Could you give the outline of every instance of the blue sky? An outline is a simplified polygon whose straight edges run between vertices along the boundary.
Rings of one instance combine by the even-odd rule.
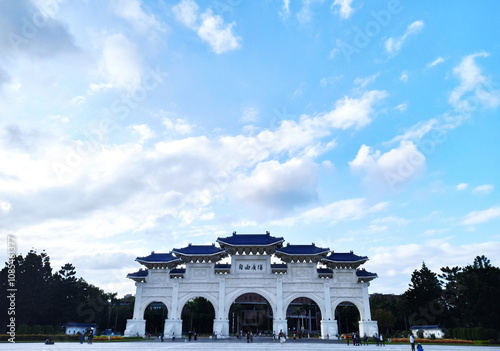
[[[194,244],[208,244],[231,233],[271,233],[297,245],[311,243],[340,252],[352,250],[370,258],[364,267],[380,276],[371,285],[370,292],[401,293],[407,289],[411,272],[425,263],[436,272],[443,266],[466,265],[483,253],[499,266],[500,238],[499,164],[500,94],[498,2],[418,2],[337,0],[333,1],[261,1],[229,0],[207,1],[0,1],[0,233],[17,236],[18,253],[47,250],[55,269],[69,261],[76,266],[78,275],[110,292],[134,293],[134,285],[124,277],[140,267],[134,257]]]

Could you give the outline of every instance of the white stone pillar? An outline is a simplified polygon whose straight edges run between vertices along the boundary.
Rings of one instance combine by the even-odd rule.
[[[368,282],[364,282],[362,283],[361,284],[362,288],[363,308],[363,313],[361,316],[362,321],[370,321],[371,319],[371,315],[369,299],[369,295],[368,290],[369,284]]]
[[[217,333],[217,337],[223,339],[229,337],[229,320],[225,314],[225,278],[220,278],[219,283],[219,295],[218,304],[219,304],[214,321],[213,327],[213,331]]]
[[[285,317],[283,303],[283,294],[282,277],[276,278],[276,313],[273,313],[273,331],[278,335],[281,329],[287,335],[287,321]]]
[[[370,284],[366,282],[361,283],[362,288],[363,310],[361,314],[361,320],[359,324],[360,335],[363,336],[366,332],[366,335],[370,337],[378,333],[378,323],[371,320],[371,314],[369,298],[368,288]]]
[[[136,282],[135,284],[136,288],[136,292],[134,306],[133,319],[127,319],[126,329],[124,332],[124,336],[130,337],[139,335],[145,337],[145,324],[144,315],[144,310],[142,307],[143,302],[142,301],[142,292],[144,283]]]
[[[144,317],[142,313],[141,315],[141,310],[143,313],[144,309],[142,307],[142,296],[143,284],[145,283],[137,282],[135,283],[136,289],[135,299],[134,306],[133,319],[143,319]]]
[[[168,319],[180,319],[182,311],[178,311],[178,294],[179,284],[176,280],[173,285],[172,290],[172,309],[171,313],[169,313],[170,318]]]
[[[321,328],[321,339],[331,339],[335,338],[338,333],[338,326],[337,322],[334,318],[332,308],[330,288],[331,288],[330,283],[330,279],[326,279],[324,283],[324,310],[326,312],[322,315]]]

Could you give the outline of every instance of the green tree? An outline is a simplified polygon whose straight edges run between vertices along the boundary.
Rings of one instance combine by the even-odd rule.
[[[500,290],[500,268],[492,266],[489,259],[484,256],[477,256],[472,264],[465,267],[457,274],[456,281],[458,293],[456,308],[460,312],[461,322],[468,327],[475,327],[492,328],[498,331],[500,330],[500,322],[498,315],[500,308],[500,302],[498,298],[498,294]]]
[[[440,299],[442,291],[437,274],[428,269],[424,262],[421,269],[413,271],[411,278],[411,283],[408,290],[404,293],[411,316],[409,317],[411,325],[418,325],[437,324],[443,311],[443,308],[440,302]]]

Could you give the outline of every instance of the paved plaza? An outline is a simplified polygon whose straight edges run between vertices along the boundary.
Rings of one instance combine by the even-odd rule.
[[[131,342],[123,342],[105,343],[101,342],[92,344],[66,343],[57,343],[53,345],[45,345],[42,343],[15,343],[17,344],[4,343],[0,344],[0,349],[17,350],[92,350],[96,351],[105,350],[139,350],[143,351],[158,350],[215,350],[219,351],[228,350],[298,350],[303,351],[307,350],[318,351],[324,350],[347,351],[361,351],[366,350],[379,351],[411,351],[410,345],[402,345],[388,344],[384,347],[378,347],[374,345],[354,347],[348,346],[344,343],[331,342],[316,340],[305,340],[297,341],[289,340],[282,345],[277,342],[262,340],[252,343],[246,343],[246,341],[238,341],[234,340],[226,341],[215,341],[208,340],[204,341],[190,342],[175,341],[177,342],[166,341],[162,343],[157,341]],[[461,350],[474,351],[500,351],[500,347],[464,346],[438,345],[425,345],[425,351],[457,351]]]

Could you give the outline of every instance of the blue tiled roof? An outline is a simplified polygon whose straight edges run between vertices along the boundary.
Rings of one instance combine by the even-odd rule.
[[[285,263],[272,263],[271,265],[271,269],[287,269],[287,264]]]
[[[148,256],[142,257],[138,257],[137,256],[136,261],[140,262],[149,263],[166,263],[179,260],[177,257],[173,256],[171,252],[169,253],[157,253],[153,252]]]
[[[348,253],[339,253],[333,252],[328,256],[323,258],[323,260],[334,262],[349,262],[353,263],[358,262],[363,262],[368,260],[368,257],[364,256],[361,256],[355,255],[352,251]]]
[[[235,231],[232,236],[230,236],[223,238],[218,237],[217,242],[223,245],[238,246],[268,246],[276,244],[281,244],[285,240],[281,237],[277,237],[271,236],[269,232],[265,234],[238,234],[237,235]]]
[[[229,269],[231,268],[231,264],[215,264],[215,269]]]
[[[170,270],[170,274],[184,274],[185,272],[185,268],[177,268]]]
[[[367,278],[371,277],[376,278],[379,276],[375,273],[369,272],[364,269],[358,269],[356,272],[357,277],[363,278]]]
[[[146,277],[148,274],[148,270],[146,269],[142,269],[138,271],[133,273],[130,273],[126,276],[129,278],[139,278]]]
[[[317,271],[319,274],[332,274],[333,272],[333,270],[328,268],[318,268]]]
[[[324,248],[316,247],[314,244],[310,245],[292,245],[288,244],[288,245],[284,247],[278,248],[276,250],[277,253],[281,253],[289,255],[313,255],[326,254],[329,252],[329,248]]]
[[[209,255],[213,255],[226,252],[225,251],[225,250],[215,246],[215,244],[209,245],[194,245],[190,244],[186,247],[177,249],[173,249],[172,252],[175,254],[179,253],[178,254],[190,256],[193,255],[200,255],[204,256]]]
[[[73,327],[90,328],[97,328],[97,324],[81,323],[79,323],[69,322],[63,325],[66,327]]]
[[[418,326],[413,326],[409,329],[415,330],[413,329],[442,329],[444,328],[439,325],[422,325]]]

